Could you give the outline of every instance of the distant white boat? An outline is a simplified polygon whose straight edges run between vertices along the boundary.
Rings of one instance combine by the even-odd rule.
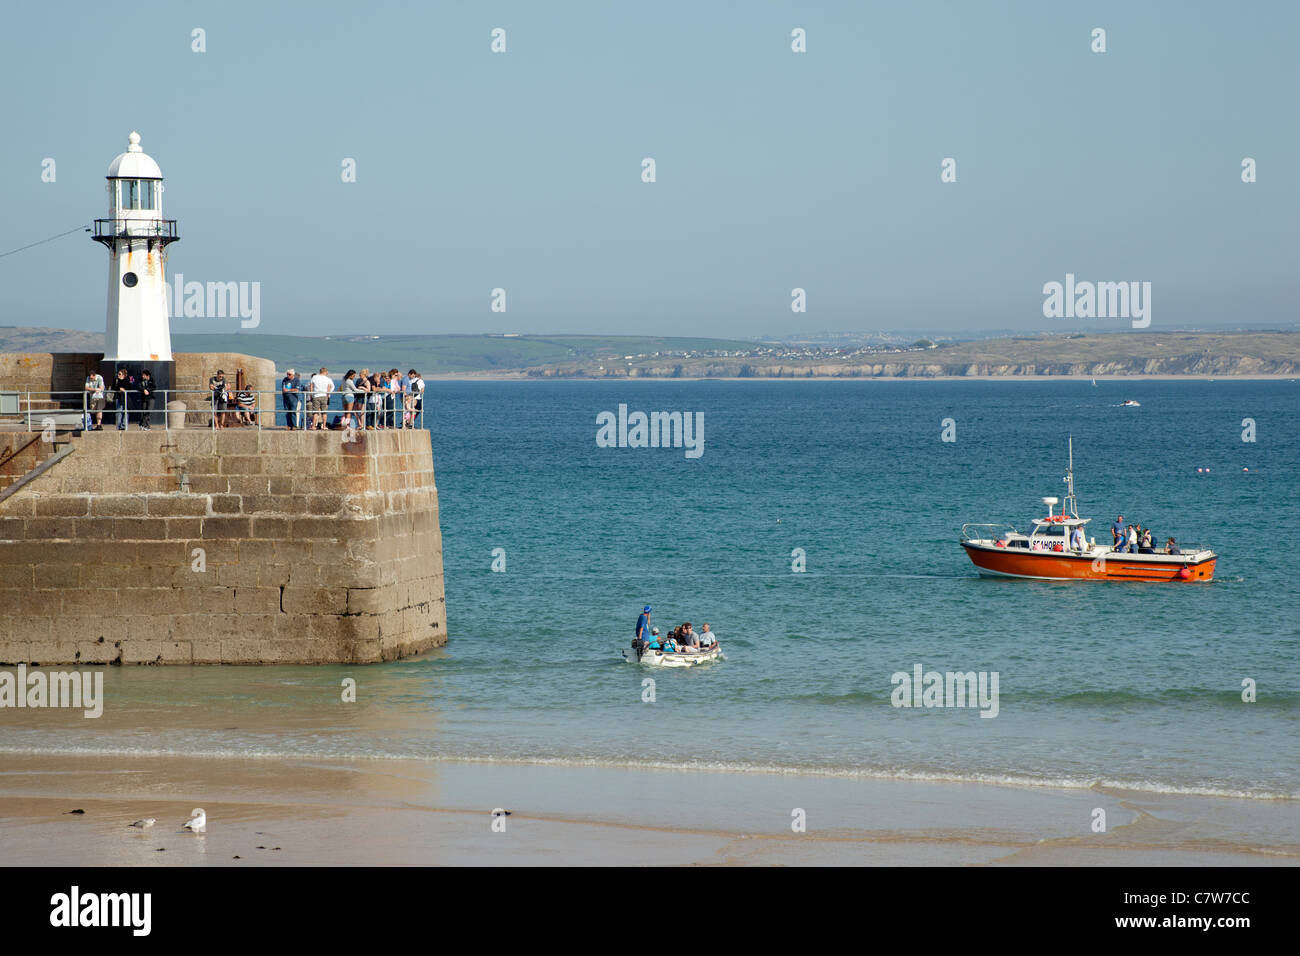
[[[1121,403],[1120,407],[1140,407],[1140,403],[1134,400],[1127,400]]]
[[[1097,383],[1094,377],[1091,381],[1092,388],[1093,387],[1097,387]]]

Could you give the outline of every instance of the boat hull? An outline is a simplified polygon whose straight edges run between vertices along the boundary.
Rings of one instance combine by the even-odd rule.
[[[696,653],[674,652],[666,652],[647,649],[638,662],[636,651],[628,647],[622,650],[625,661],[652,666],[681,667],[695,666],[718,659],[721,655],[720,646],[713,649]]]
[[[974,542],[962,542],[963,547],[981,575],[1052,580],[1094,580],[1205,583],[1212,580],[1217,557],[1213,552],[1184,555],[1149,555],[1106,552],[1077,554],[1008,548]]]

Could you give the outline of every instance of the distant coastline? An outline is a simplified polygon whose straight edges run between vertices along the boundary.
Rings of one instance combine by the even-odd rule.
[[[660,381],[699,382],[708,381],[731,382],[899,382],[916,382],[921,381],[944,382],[959,381],[1016,382],[1089,381],[1094,379],[1099,383],[1126,383],[1150,381],[1212,381],[1226,379],[1237,381],[1283,381],[1300,378],[1300,372],[1288,374],[1198,374],[1066,375],[1047,374],[961,375],[845,375],[695,376],[632,376],[536,375],[522,371],[511,373],[495,372],[422,375],[427,381],[463,381],[498,382],[522,381],[609,382],[619,381],[632,382]]]
[[[680,337],[561,335],[284,336],[267,333],[173,334],[176,349],[212,353],[236,351],[271,359],[279,369],[328,367],[336,375],[351,367],[415,367],[429,380],[805,380],[828,379],[915,380],[1020,380],[1093,379],[1104,381],[1155,379],[1282,379],[1300,377],[1300,331],[1146,331],[1028,335],[942,343],[920,339],[908,345],[869,343],[846,346]],[[102,347],[102,337],[91,332],[38,328],[0,328],[0,352],[92,351]]]

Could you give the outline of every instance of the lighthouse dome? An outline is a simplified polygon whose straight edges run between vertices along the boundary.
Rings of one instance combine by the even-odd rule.
[[[141,179],[162,179],[160,168],[152,158],[142,151],[140,145],[140,134],[134,131],[129,134],[129,144],[126,152],[119,154],[110,165],[107,178]]]

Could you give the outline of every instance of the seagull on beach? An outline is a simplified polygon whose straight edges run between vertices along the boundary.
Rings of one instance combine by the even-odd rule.
[[[146,818],[135,821],[128,825],[131,828],[142,830],[152,827],[156,822],[156,818]]]
[[[192,811],[191,818],[184,824],[184,828],[193,832],[200,833],[205,832],[206,826],[206,812],[201,808],[197,808]]]

